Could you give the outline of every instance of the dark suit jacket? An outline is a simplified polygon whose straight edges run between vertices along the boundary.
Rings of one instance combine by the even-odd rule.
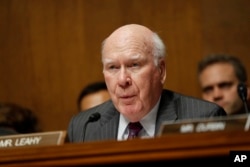
[[[69,142],[95,141],[102,140],[116,140],[117,138],[119,119],[119,113],[114,106],[111,100],[85,111],[81,112],[73,117],[70,121],[68,128],[68,136]],[[222,108],[215,104],[203,100],[188,96],[177,93],[169,90],[163,90],[160,103],[159,108],[157,115],[155,134],[157,134],[163,121],[173,121],[186,119],[201,118],[205,118],[217,116],[225,116],[226,112]],[[92,114],[96,112],[99,112],[101,115],[100,119],[95,122],[90,122],[84,129],[84,125],[90,116]]]

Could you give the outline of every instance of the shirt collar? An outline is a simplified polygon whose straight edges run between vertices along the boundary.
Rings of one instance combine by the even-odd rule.
[[[159,107],[160,99],[161,99],[160,97],[158,101],[151,111],[140,120],[141,125],[143,126],[144,132],[142,138],[153,137],[154,137],[155,133],[155,129],[157,113]],[[129,122],[130,121],[126,118],[121,114],[120,113],[120,118],[119,122],[118,133],[117,139],[120,140],[124,140],[126,138],[124,134],[126,133],[126,129]]]

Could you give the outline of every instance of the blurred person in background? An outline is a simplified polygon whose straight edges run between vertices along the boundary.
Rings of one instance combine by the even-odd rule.
[[[105,82],[104,81],[100,81],[98,82],[94,82],[89,84],[85,87],[83,89],[80,93],[78,97],[77,103],[78,109],[79,111],[83,111],[90,108],[100,104],[110,99],[110,96],[107,90],[107,87]]]
[[[232,55],[222,54],[212,54],[205,57],[199,62],[198,67],[198,81],[200,85],[202,94],[201,94],[203,99],[208,101],[213,102],[224,108],[228,115],[238,114],[242,114],[246,113],[246,108],[245,110],[244,104],[238,93],[238,86],[241,82],[247,86],[247,97],[248,109],[249,107],[249,98],[250,92],[247,81],[247,73],[245,68],[241,61],[236,57]]]
[[[4,135],[21,134],[31,133],[40,132],[41,130],[39,126],[38,119],[34,113],[29,109],[21,106],[14,103],[0,103],[0,135]]]

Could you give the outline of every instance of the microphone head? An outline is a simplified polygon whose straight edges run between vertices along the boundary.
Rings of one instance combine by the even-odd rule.
[[[101,116],[100,113],[96,112],[96,113],[91,114],[88,120],[88,122],[94,122],[100,119]]]
[[[247,89],[246,84],[242,83],[239,83],[238,86],[238,94],[244,103],[247,99]]]

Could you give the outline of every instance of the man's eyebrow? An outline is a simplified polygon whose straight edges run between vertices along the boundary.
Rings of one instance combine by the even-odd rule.
[[[104,58],[103,57],[102,62],[107,64],[110,63],[114,62],[113,59],[108,58]]]
[[[202,88],[202,92],[203,91],[210,89],[213,89],[213,86],[209,86],[211,85],[207,86],[206,86]]]
[[[225,81],[227,82],[222,82],[218,84],[219,86],[232,85],[234,83],[230,81]]]

